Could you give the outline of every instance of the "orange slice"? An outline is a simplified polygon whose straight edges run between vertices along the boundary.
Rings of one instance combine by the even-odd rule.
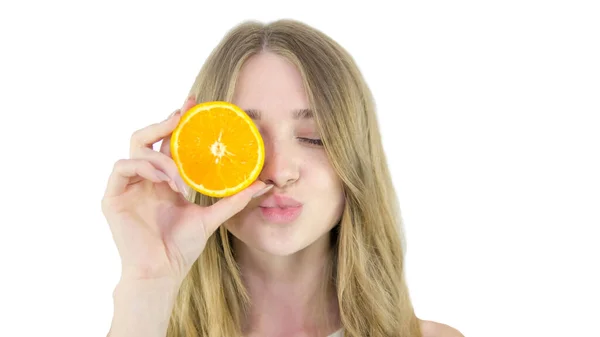
[[[263,168],[265,153],[263,140],[255,124],[242,109],[228,102],[214,101],[197,104],[189,109],[181,118],[171,137],[171,154],[182,178],[191,188],[205,195],[216,197],[225,197],[239,192],[254,182]]]

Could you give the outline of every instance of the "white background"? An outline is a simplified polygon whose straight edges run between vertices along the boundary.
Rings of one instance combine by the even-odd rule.
[[[329,34],[351,52],[375,95],[387,153],[399,196],[408,243],[407,278],[418,317],[452,325],[468,336],[600,336],[597,323],[600,316],[599,274],[600,178],[600,12],[593,1],[405,1],[394,4],[375,0],[352,4],[321,1],[266,2],[198,1],[4,1],[0,6],[0,129],[3,141],[0,234],[0,334],[6,336],[106,336],[112,315],[112,290],[119,276],[120,262],[99,205],[113,162],[126,155],[131,132],[162,119],[180,106],[206,56],[230,28],[245,19],[270,20],[287,17],[301,20]]]

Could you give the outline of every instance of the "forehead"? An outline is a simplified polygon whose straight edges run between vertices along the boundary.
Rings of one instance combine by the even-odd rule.
[[[309,109],[309,104],[306,96],[301,74],[294,64],[283,57],[269,52],[264,52],[259,54],[254,55],[247,60],[241,69],[237,80],[233,99],[233,103],[239,106],[243,109],[254,109],[269,113],[270,112],[289,112],[300,109]]]

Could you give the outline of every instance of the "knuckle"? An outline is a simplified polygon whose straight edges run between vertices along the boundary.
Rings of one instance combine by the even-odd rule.
[[[115,203],[113,199],[107,197],[103,197],[100,204],[102,213],[105,217],[109,217],[109,215],[113,213],[115,208]]]
[[[139,145],[141,141],[142,136],[144,132],[144,129],[139,129],[132,133],[132,134],[130,138],[130,143],[132,147]]]
[[[101,202],[101,209],[102,213],[106,220],[108,220],[109,225],[111,224],[111,220],[114,216],[118,212],[123,209],[123,200],[116,199],[112,198],[104,198]]]
[[[108,202],[106,198],[102,198],[101,203],[101,210],[104,216],[107,216],[109,209],[109,207]]]
[[[121,169],[127,164],[128,160],[126,159],[120,159],[115,162],[113,167],[113,171],[119,171]]]

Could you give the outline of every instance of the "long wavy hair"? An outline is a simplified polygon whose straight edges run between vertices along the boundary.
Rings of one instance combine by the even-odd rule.
[[[209,56],[197,76],[189,94],[195,96],[197,102],[216,100],[231,101],[239,72],[245,61],[251,56],[264,51],[275,53],[291,61],[301,73],[308,98],[330,162],[342,182],[345,194],[345,205],[340,221],[331,232],[331,257],[326,281],[335,289],[344,335],[352,337],[421,336],[418,319],[415,315],[405,280],[404,269],[405,243],[403,239],[401,216],[383,148],[372,94],[353,59],[346,50],[324,33],[306,24],[293,20],[286,19],[267,23],[246,20],[229,31]],[[250,303],[232,247],[232,238],[225,226],[221,226],[209,239],[203,252],[194,265],[182,284],[171,316],[167,336],[242,337],[242,325]],[[189,197],[199,205],[210,205],[217,200],[197,193]]]

